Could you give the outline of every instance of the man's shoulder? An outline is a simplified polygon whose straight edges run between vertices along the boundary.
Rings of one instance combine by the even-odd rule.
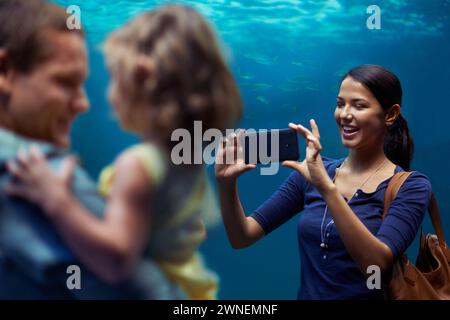
[[[45,153],[63,153],[65,150],[47,142],[37,140],[22,136],[16,133],[6,129],[0,127],[0,145],[2,146],[0,150],[0,161],[12,159],[16,156],[17,152],[21,147],[26,149],[34,145],[38,146],[41,151]]]

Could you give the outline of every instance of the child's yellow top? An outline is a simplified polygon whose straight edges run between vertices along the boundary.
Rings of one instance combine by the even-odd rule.
[[[218,278],[216,274],[206,268],[198,251],[198,247],[204,240],[206,236],[205,225],[212,225],[218,221],[219,213],[216,200],[203,168],[199,170],[173,165],[170,159],[154,144],[140,144],[130,148],[144,166],[155,188],[155,192],[152,198],[152,223],[150,233],[150,239],[146,253],[157,262],[170,280],[178,284],[185,292],[190,299],[216,299],[218,287]],[[99,189],[103,196],[107,197],[111,190],[114,177],[114,166],[109,166],[103,170],[100,176]]]

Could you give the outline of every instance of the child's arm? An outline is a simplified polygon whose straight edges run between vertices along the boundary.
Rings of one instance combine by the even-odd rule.
[[[132,270],[135,264],[141,256],[149,237],[150,229],[150,212],[149,206],[152,186],[150,179],[138,159],[131,153],[125,153],[120,156],[115,165],[116,175],[103,220],[98,219],[79,203],[70,192],[70,179],[74,163],[66,162],[58,173],[52,172],[43,156],[35,150],[27,156],[23,154],[19,156],[19,163],[9,164],[9,169],[22,183],[10,185],[7,190],[11,194],[21,196],[42,206],[44,210],[68,245],[85,265],[107,282],[116,283],[124,279]]]

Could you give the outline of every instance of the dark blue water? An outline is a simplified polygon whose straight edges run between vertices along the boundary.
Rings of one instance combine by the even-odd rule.
[[[223,41],[223,46],[245,102],[244,116],[239,126],[247,128],[273,128],[286,127],[288,122],[307,123],[310,118],[316,118],[320,128],[324,155],[332,157],[343,157],[347,152],[341,145],[333,114],[340,77],[353,66],[365,63],[381,64],[395,72],[402,81],[404,96],[402,111],[408,121],[416,146],[413,168],[426,174],[431,180],[440,204],[446,233],[450,236],[450,202],[448,196],[450,189],[448,166],[450,155],[450,0],[416,1],[397,0],[383,1],[350,1],[243,0],[239,1],[213,0],[209,1],[179,1],[194,6],[212,22]],[[87,170],[94,176],[124,148],[136,141],[134,137],[121,132],[110,113],[106,98],[107,74],[98,46],[109,32],[137,13],[167,1],[100,1],[59,0],[54,1],[65,6],[73,4],[80,6],[82,22],[87,28],[91,71],[86,86],[91,103],[91,110],[77,121],[73,132],[74,148],[82,157]],[[230,249],[222,225],[211,231],[202,249],[210,266],[221,275],[220,299],[295,299],[299,280],[299,261],[294,218],[278,230],[249,249],[239,251]],[[261,176],[255,171],[244,175],[239,181],[240,193],[244,208],[249,213],[268,197],[291,171],[283,168],[276,176]],[[376,3],[381,9],[381,30],[368,30],[366,7]],[[407,253],[413,258],[418,249],[415,242]],[[431,231],[427,222],[424,228]],[[302,157],[305,149],[302,143]],[[212,166],[208,170],[212,176]]]

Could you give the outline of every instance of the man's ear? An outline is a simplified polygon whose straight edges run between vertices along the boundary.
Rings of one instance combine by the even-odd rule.
[[[10,67],[8,55],[6,49],[2,48],[0,48],[0,95],[4,96],[9,94],[11,90],[10,75]]]
[[[385,122],[387,126],[388,126],[392,125],[400,114],[400,105],[398,104],[394,104],[389,110],[385,117]]]

